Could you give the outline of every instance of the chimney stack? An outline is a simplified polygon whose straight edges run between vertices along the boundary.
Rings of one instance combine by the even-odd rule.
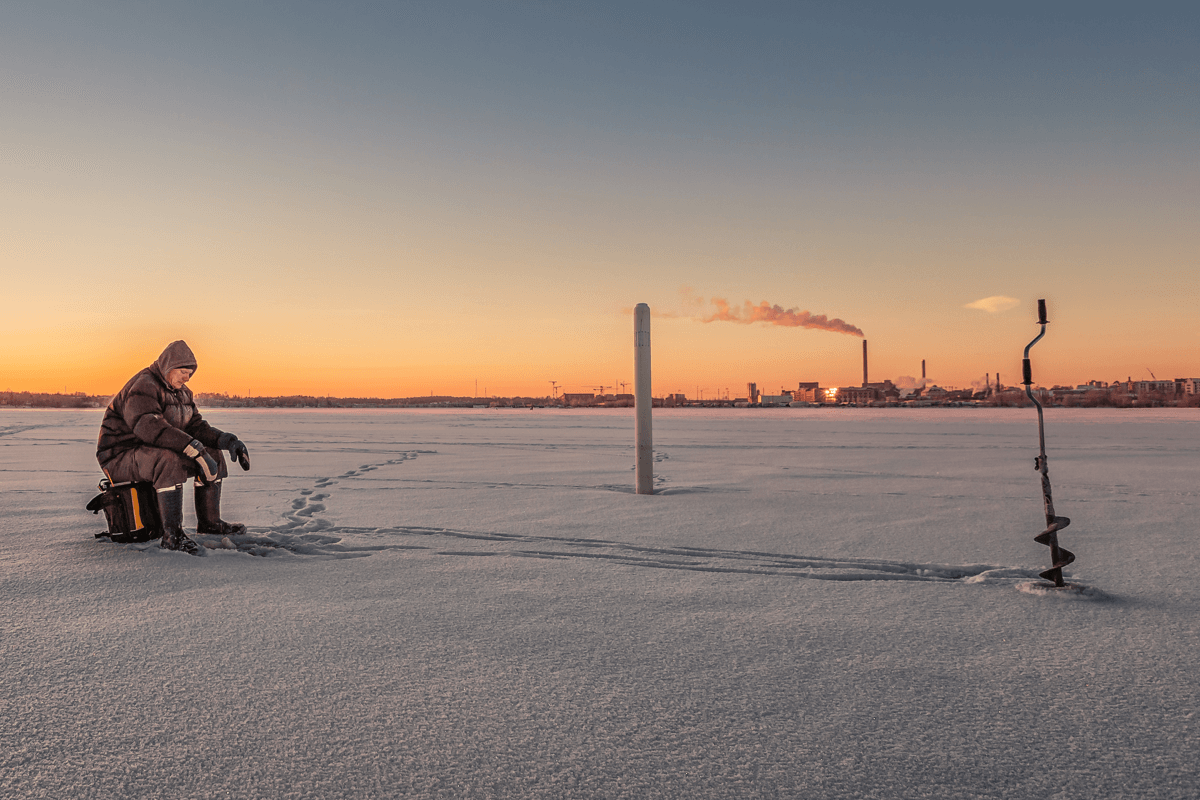
[[[921,376],[923,381],[926,377],[926,363],[925,359],[922,359],[922,371],[921,369],[922,374]]]
[[[866,389],[868,382],[868,364],[867,345],[867,341],[864,337],[863,344],[863,381],[862,386]]]

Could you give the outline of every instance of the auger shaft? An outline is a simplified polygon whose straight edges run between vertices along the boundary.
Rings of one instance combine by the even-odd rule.
[[[1040,573],[1040,577],[1054,582],[1055,587],[1065,587],[1061,569],[1075,560],[1075,555],[1058,544],[1058,532],[1070,524],[1070,518],[1057,516],[1054,510],[1045,444],[1043,407],[1032,391],[1030,348],[1045,335],[1047,320],[1045,299],[1038,299],[1040,333],[1025,347],[1023,363],[1023,381],[1027,395],[1037,408],[1040,452],[1035,461],[1035,469],[1040,472],[1047,529],[1034,538],[1037,543],[1050,546],[1052,567]]]

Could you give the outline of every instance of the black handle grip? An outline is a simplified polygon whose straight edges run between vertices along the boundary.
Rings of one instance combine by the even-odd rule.
[[[1027,359],[1023,359],[1023,384],[1028,385],[1032,385],[1031,368],[1031,360],[1026,358]]]
[[[1038,304],[1039,324],[1047,324],[1047,318],[1046,301],[1043,299],[1039,299]]]

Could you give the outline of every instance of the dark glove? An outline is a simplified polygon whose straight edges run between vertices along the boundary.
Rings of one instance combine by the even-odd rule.
[[[228,451],[232,460],[237,461],[241,466],[243,470],[248,471],[250,467],[248,451],[245,445],[233,434],[226,432],[220,435],[218,442],[218,448]]]
[[[237,461],[245,472],[250,469],[250,463],[248,451],[245,445],[239,440],[235,438],[228,448],[231,458]]]
[[[204,445],[198,440],[192,440],[183,451],[185,455],[196,460],[200,467],[205,482],[211,483],[219,478],[219,467],[216,461],[207,452]]]

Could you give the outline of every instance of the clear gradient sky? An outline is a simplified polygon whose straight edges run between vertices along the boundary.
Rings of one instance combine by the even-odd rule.
[[[920,375],[921,358],[940,385],[966,386],[992,372],[1016,384],[1040,296],[1050,302],[1051,330],[1035,350],[1035,378],[1043,384],[1200,374],[1200,4],[1140,2],[939,3],[573,2],[7,2],[0,4],[0,292],[0,389],[113,393],[173,339],[186,338],[200,359],[195,391],[396,396],[431,394],[548,395],[551,379],[573,392],[632,379],[632,306],[645,301],[653,310],[655,393],[789,388],[802,380],[853,386],[861,381],[861,339],[852,333],[706,319],[750,301],[842,320],[870,340],[872,380]]]

